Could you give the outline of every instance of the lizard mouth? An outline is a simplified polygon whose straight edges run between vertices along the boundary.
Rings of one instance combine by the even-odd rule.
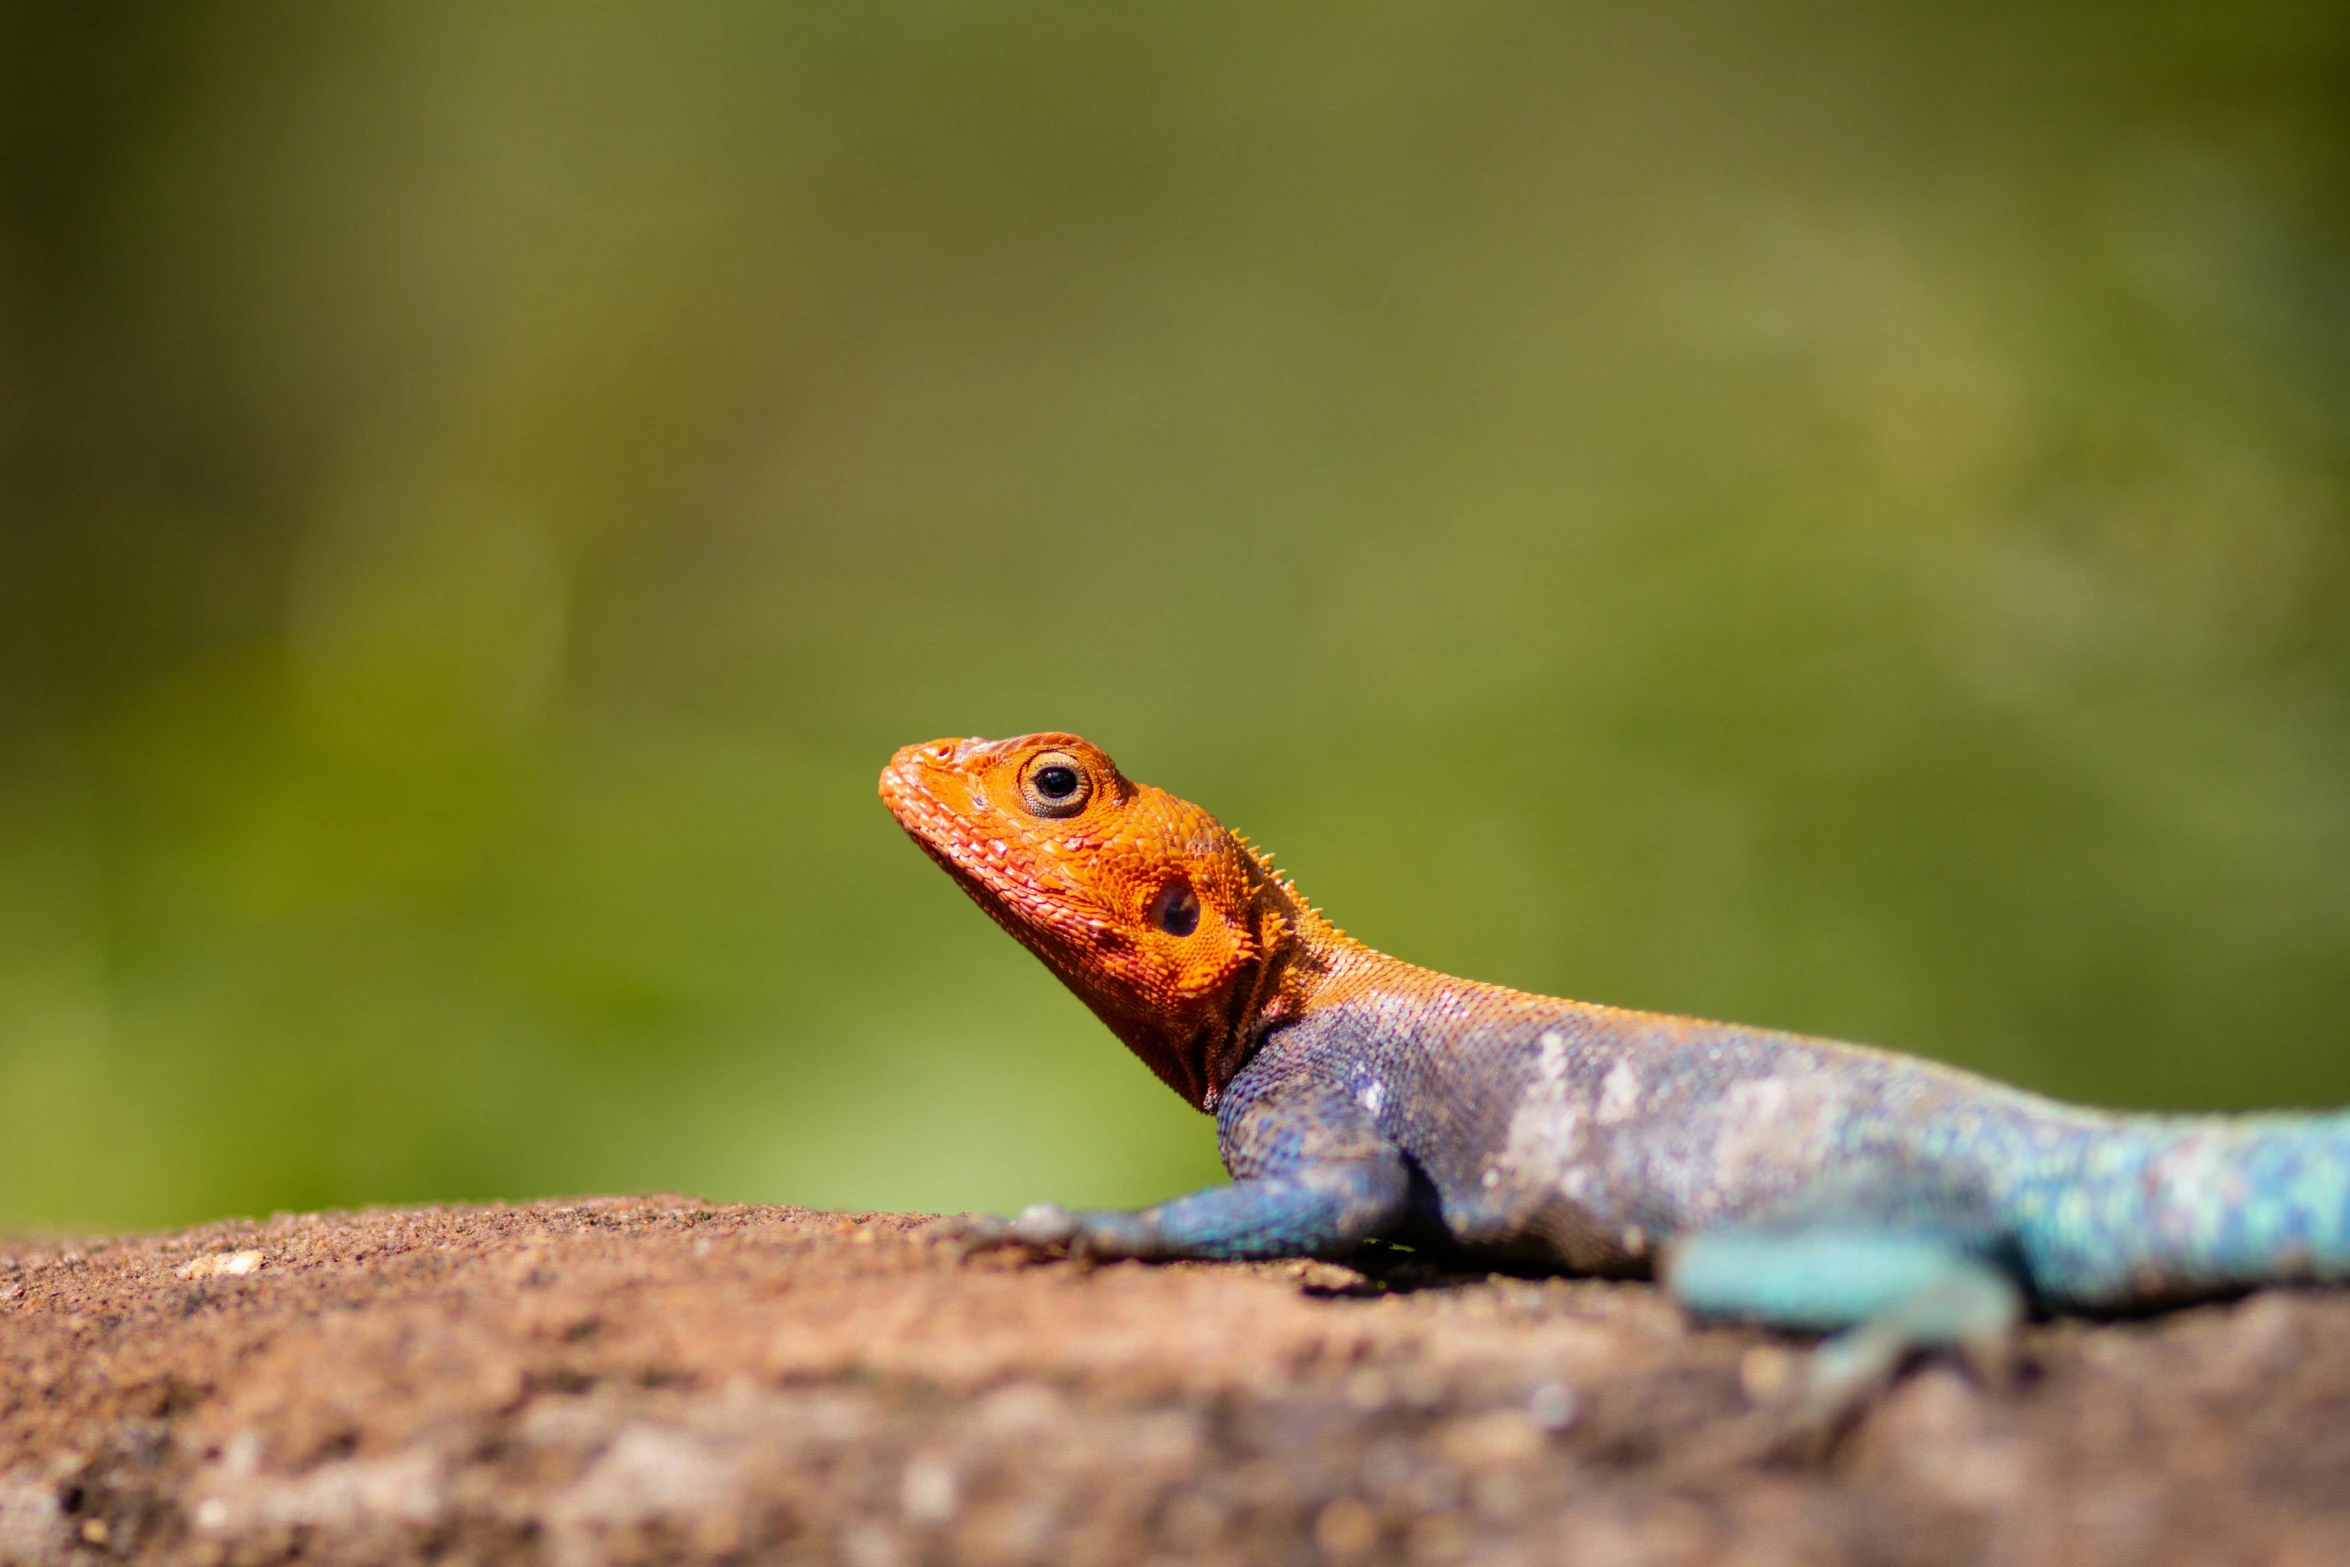
[[[929,747],[910,747],[899,753],[882,773],[878,793],[898,824],[924,851],[970,889],[989,885],[978,874],[976,867],[984,863],[978,839],[967,830],[965,818],[955,811],[930,787],[921,772],[922,760],[916,753],[933,749]]]
[[[1067,937],[1084,928],[1084,917],[1024,873],[1029,867],[1024,856],[1007,853],[1005,844],[978,831],[967,816],[931,787],[926,770],[944,761],[948,766],[985,741],[938,741],[903,749],[881,773],[879,792],[884,803],[904,831],[1004,928],[1025,940],[1047,933]]]

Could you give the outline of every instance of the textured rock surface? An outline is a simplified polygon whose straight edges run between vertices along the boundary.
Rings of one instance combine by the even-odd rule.
[[[1946,1367],[1914,1373],[1820,1464],[1758,1461],[1740,1435],[1789,1362],[1780,1342],[1754,1332],[1692,1328],[1644,1285],[1388,1274],[1384,1282],[1333,1265],[1029,1265],[1001,1255],[963,1262],[906,1216],[848,1216],[657,1198],[282,1218],[142,1238],[0,1246],[0,1562],[326,1563],[833,1560],[864,1567],[932,1562],[2225,1563],[2350,1562],[2350,1294],[2276,1293],[2139,1322],[2036,1327],[2014,1384],[1991,1390]]]

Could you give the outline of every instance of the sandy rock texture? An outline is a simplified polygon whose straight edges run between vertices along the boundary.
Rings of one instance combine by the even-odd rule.
[[[2350,1563],[2350,1292],[2269,1293],[2138,1322],[2035,1326],[2005,1381],[1932,1364],[1912,1373],[1823,1459],[1773,1457],[1750,1440],[1801,1347],[1755,1331],[1693,1327],[1646,1285],[1443,1274],[1401,1256],[1369,1273],[1329,1264],[1100,1266],[959,1254],[914,1217],[722,1206],[667,1197],[298,1216],[103,1241],[0,1244],[0,1563],[518,1562],[580,1567],[609,1562],[1080,1563],[2072,1564]]]

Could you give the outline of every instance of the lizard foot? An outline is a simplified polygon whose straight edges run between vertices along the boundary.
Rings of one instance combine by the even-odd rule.
[[[940,1221],[935,1230],[956,1243],[965,1257],[986,1250],[1022,1249],[1037,1257],[1061,1256],[1103,1259],[1150,1255],[1150,1238],[1146,1224],[1133,1214],[1112,1211],[1076,1212],[1051,1203],[1038,1203],[1011,1219],[985,1214],[965,1214]]]
[[[988,1213],[964,1213],[935,1220],[929,1231],[953,1244],[964,1257],[992,1250],[1020,1249],[1043,1255],[1064,1249],[1069,1238],[1066,1211],[1048,1203],[1033,1206],[1016,1219]]]

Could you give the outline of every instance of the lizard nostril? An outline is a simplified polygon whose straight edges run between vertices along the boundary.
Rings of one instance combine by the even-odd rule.
[[[1164,888],[1155,898],[1150,911],[1151,923],[1167,934],[1178,937],[1187,937],[1197,929],[1201,919],[1201,907],[1195,892],[1187,882],[1177,880]]]

